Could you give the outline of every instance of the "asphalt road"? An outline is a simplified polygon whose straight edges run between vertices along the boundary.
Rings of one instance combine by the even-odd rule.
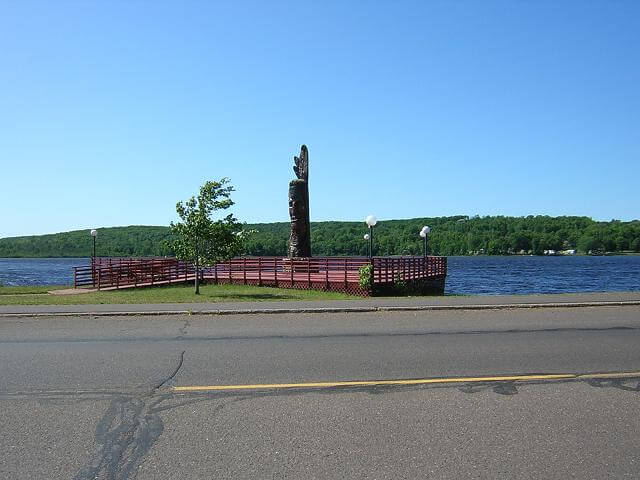
[[[640,373],[624,378],[586,377],[521,381],[466,380],[456,383],[316,388],[283,384],[369,380],[395,380],[530,374],[580,374],[640,371],[640,306],[582,308],[321,314],[203,316],[0,318],[0,478],[14,479],[337,478],[638,478],[640,468]],[[226,387],[215,391],[204,390],[176,391],[176,387]],[[247,384],[280,384],[252,389],[235,389]]]

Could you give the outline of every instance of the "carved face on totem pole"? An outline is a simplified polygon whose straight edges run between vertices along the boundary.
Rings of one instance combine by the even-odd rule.
[[[291,231],[289,243],[289,257],[311,257],[310,230],[309,207],[308,178],[308,151],[306,146],[302,145],[299,157],[294,157],[294,172],[298,178],[290,182],[289,187],[289,211],[291,222]]]

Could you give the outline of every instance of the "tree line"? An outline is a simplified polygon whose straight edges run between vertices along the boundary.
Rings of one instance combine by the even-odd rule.
[[[623,222],[617,220],[599,222],[586,217],[565,216],[561,217],[537,216],[518,217],[490,216],[480,217],[453,216],[380,221],[374,230],[374,255],[420,255],[423,247],[419,232],[424,224],[432,228],[428,240],[429,253],[437,255],[477,255],[542,254],[546,251],[575,250],[580,253],[640,252],[640,221]],[[170,256],[174,254],[170,229],[162,226],[129,226],[98,229],[97,252],[98,256]],[[89,257],[92,253],[92,243],[88,229],[47,235],[4,238],[0,240],[0,257]],[[319,256],[367,255],[367,244],[363,237],[367,230],[364,222],[332,222],[311,222],[312,255]],[[290,226],[288,222],[279,223],[243,224],[244,230],[253,231],[244,241],[244,253],[248,255],[286,256]]]

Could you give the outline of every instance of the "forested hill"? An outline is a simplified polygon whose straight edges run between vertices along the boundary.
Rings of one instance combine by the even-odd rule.
[[[617,221],[597,222],[587,217],[557,217],[539,216],[517,217],[474,217],[456,216],[446,217],[380,221],[375,229],[375,255],[421,254],[422,242],[418,233],[424,224],[432,227],[429,243],[430,253],[444,255],[542,253],[546,250],[562,250],[577,249],[580,253],[629,252],[640,252],[640,221],[624,222]],[[173,254],[166,243],[170,236],[168,227],[152,226],[98,228],[97,251],[98,256],[162,256]],[[86,257],[92,254],[92,242],[88,229],[47,235],[5,238],[0,239],[0,257]],[[366,255],[367,245],[363,238],[366,228],[364,222],[311,222],[313,255]],[[246,253],[250,255],[286,255],[290,224],[283,223],[249,224],[245,228],[257,231],[246,244]]]
[[[0,238],[0,258],[19,257],[88,257],[92,255],[93,249],[93,243],[89,229],[44,235]],[[129,226],[121,227],[99,228],[96,246],[98,256],[162,256],[171,254],[165,242],[169,237],[169,228],[160,226]]]

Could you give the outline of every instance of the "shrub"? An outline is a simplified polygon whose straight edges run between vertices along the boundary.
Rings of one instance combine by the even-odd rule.
[[[369,291],[371,290],[373,283],[373,266],[370,264],[362,266],[359,270],[359,286],[363,289]]]

